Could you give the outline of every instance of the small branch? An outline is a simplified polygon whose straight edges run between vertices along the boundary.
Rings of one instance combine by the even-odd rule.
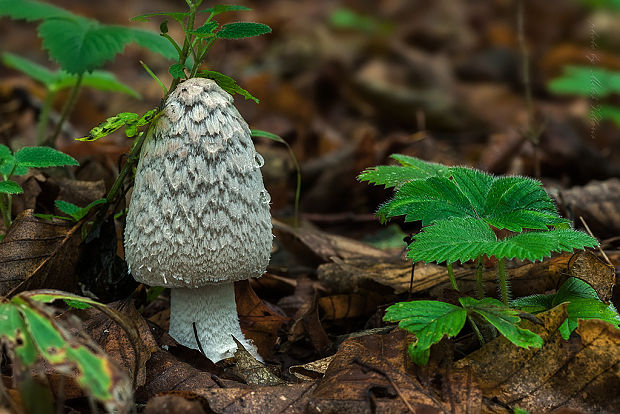
[[[483,281],[483,256],[479,256],[477,259],[476,282],[476,286],[477,298],[479,299],[483,299],[485,294],[484,290]]]
[[[460,291],[459,290],[454,274],[453,267],[451,263],[450,262],[447,266],[448,273],[453,290],[454,288],[456,291]]]
[[[195,339],[199,349],[202,355],[206,357],[206,355],[204,351],[198,336],[196,325],[196,322],[192,322],[192,326]]]
[[[506,274],[505,269],[505,260],[506,259],[502,258],[498,260],[497,274],[498,276],[500,293],[502,302],[507,306],[509,305],[509,291],[510,291]]]
[[[83,78],[83,73],[80,73],[77,77],[76,82],[72,88],[68,99],[63,107],[60,120],[59,120],[53,133],[49,140],[50,146],[55,147],[55,142],[62,129],[62,127],[72,110],[75,104],[79,91],[80,91]]]
[[[586,230],[591,237],[595,238],[595,237],[586,222],[582,216],[579,216],[580,220],[584,226]],[[599,244],[597,247],[599,251],[609,265],[613,266],[613,264],[603,250]]]

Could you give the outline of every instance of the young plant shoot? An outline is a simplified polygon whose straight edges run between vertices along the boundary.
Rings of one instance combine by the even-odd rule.
[[[568,221],[559,215],[553,202],[538,181],[529,178],[514,176],[498,177],[473,169],[462,167],[449,167],[420,160],[412,157],[397,154],[392,156],[401,164],[397,166],[380,166],[368,169],[358,176],[360,180],[396,189],[394,196],[380,207],[377,213],[383,222],[395,216],[405,216],[405,221],[422,221],[423,229],[408,246],[408,257],[416,261],[446,263],[453,288],[459,289],[452,270],[452,263],[474,260],[478,262],[477,287],[478,299],[460,297],[460,306],[434,301],[415,301],[393,305],[387,310],[384,320],[399,321],[399,326],[414,333],[418,341],[410,346],[410,354],[416,363],[426,364],[431,344],[438,343],[445,334],[449,337],[457,335],[467,319],[480,339],[485,341],[476,323],[488,323],[518,347],[540,347],[543,341],[535,334],[519,327],[520,319],[518,311],[510,307],[510,289],[505,267],[505,260],[517,259],[536,261],[555,253],[597,246],[597,240],[582,232],[571,229]],[[482,274],[483,256],[498,259],[497,274],[501,300],[483,297]],[[605,320],[610,320],[608,310],[598,315]],[[502,238],[497,234],[510,234]]]

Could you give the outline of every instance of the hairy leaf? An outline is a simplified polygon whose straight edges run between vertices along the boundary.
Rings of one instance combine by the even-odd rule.
[[[94,201],[82,208],[72,203],[67,202],[62,200],[56,200],[55,205],[59,210],[67,214],[72,217],[76,221],[81,220],[89,212],[91,208],[97,205],[105,203],[107,200],[103,198]]]
[[[72,157],[59,151],[49,147],[24,147],[14,154],[17,165],[30,168],[42,168],[64,166],[79,165],[79,163]]]
[[[271,28],[265,24],[249,22],[239,22],[235,23],[225,24],[220,31],[217,32],[216,37],[224,39],[238,39],[257,36],[269,33],[271,32]]]
[[[216,71],[201,71],[198,75],[205,78],[212,79],[224,90],[233,96],[236,93],[244,96],[246,100],[252,100],[257,103],[260,101],[249,92],[238,85],[234,79],[228,76]]]
[[[482,317],[496,328],[500,333],[517,346],[527,348],[531,347],[538,348],[542,347],[543,341],[541,337],[527,329],[523,329],[518,326],[520,322],[519,312],[506,306],[498,300],[493,298],[486,298],[479,300],[469,297],[463,297],[458,300],[466,309],[477,314]]]
[[[400,162],[401,166],[380,166],[368,168],[357,177],[361,181],[367,181],[376,185],[383,185],[387,188],[396,187],[400,186],[406,182],[428,178],[432,176],[442,175],[447,172],[448,167],[441,165],[420,160],[416,158],[398,154],[394,154],[390,157]]]
[[[19,184],[15,182],[10,180],[5,180],[7,181],[0,181],[0,193],[7,194],[19,194],[23,193],[23,190]]]
[[[211,22],[207,22],[198,28],[193,31],[189,32],[199,37],[203,37],[210,36],[218,26],[218,23],[213,21],[209,21]]]
[[[185,66],[179,63],[175,63],[169,67],[169,71],[168,71],[173,77],[174,78],[184,78],[188,75],[185,74],[184,67]]]
[[[498,258],[540,260],[554,252],[570,251],[598,245],[596,239],[582,232],[569,229],[525,232],[499,240],[491,229],[485,222],[470,217],[468,218],[454,218],[442,220],[424,228],[409,246],[409,257],[417,261],[432,262],[440,263],[445,261],[449,264],[458,261],[463,262],[474,259],[481,255],[494,256]]]
[[[130,21],[138,21],[145,22],[149,21],[152,17],[159,16],[165,16],[170,17],[177,21],[177,22],[182,23],[184,19],[188,17],[189,13],[185,12],[156,12],[154,13],[149,13],[137,16],[131,18]]]
[[[464,325],[467,314],[466,310],[451,304],[437,301],[412,301],[410,302],[400,302],[387,308],[384,318],[385,321],[395,322],[399,322],[399,327],[415,334],[417,342],[414,348],[415,353],[426,350],[432,345],[440,341],[444,336],[452,337],[456,335],[460,332]]]

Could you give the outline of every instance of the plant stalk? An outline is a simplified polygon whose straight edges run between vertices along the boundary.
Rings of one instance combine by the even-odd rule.
[[[459,291],[459,289],[454,275],[452,263],[448,263],[447,266],[448,273],[453,290],[454,289],[457,291]]]
[[[83,73],[80,73],[77,77],[76,82],[72,88],[68,99],[63,107],[60,119],[57,124],[55,129],[49,141],[51,147],[55,147],[55,142],[62,129],[62,127],[72,110],[76,102],[79,91],[80,91],[83,78]]]
[[[502,302],[507,306],[509,305],[509,291],[510,291],[508,282],[505,270],[505,260],[506,259],[502,258],[498,260],[497,274],[498,278],[501,297]]]
[[[8,204],[7,202],[9,198],[10,200],[10,194],[1,194],[0,201],[0,211],[7,232],[11,224],[10,210],[6,208]]]
[[[194,29],[196,11],[198,6],[193,2],[187,1],[190,9],[189,14],[186,34],[184,40],[183,46],[179,60],[179,64],[184,66],[187,59],[190,47],[192,42],[191,40],[191,36],[188,32]],[[172,93],[176,88],[180,82],[182,78],[174,78],[172,83],[169,89],[169,93]]]
[[[477,300],[478,299],[483,299],[484,297],[483,274],[483,256],[479,256],[477,259],[476,283]]]
[[[51,109],[56,93],[50,90],[48,90],[40,113],[38,122],[37,127],[36,139],[37,145],[42,145],[45,140],[46,130],[48,125]]]
[[[478,339],[481,346],[484,345],[486,341],[485,341],[484,337],[481,333],[480,329],[479,328],[473,319],[469,316],[467,316],[467,319],[476,335]]]

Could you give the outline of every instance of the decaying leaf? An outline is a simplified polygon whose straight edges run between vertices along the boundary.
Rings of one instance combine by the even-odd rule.
[[[385,335],[372,335],[347,339],[341,346],[326,370],[324,378],[320,380],[313,394],[312,406],[316,412],[421,412],[436,413],[443,412],[476,413],[480,411],[481,397],[480,392],[471,381],[462,384],[461,389],[462,397],[444,401],[436,396],[436,392],[424,386],[409,373],[407,352],[408,340],[406,333],[400,329]]]
[[[264,364],[256,360],[243,346],[234,336],[233,338],[238,348],[234,354],[234,365],[226,371],[242,381],[246,384],[256,386],[265,386],[280,385],[286,382],[277,376]]]
[[[81,238],[79,229],[80,225],[73,224],[63,220],[45,220],[34,217],[32,210],[28,210],[18,216],[5,237],[0,244],[0,296],[10,296],[23,291],[40,288],[59,289],[65,291],[78,292],[77,277],[75,270]]]
[[[172,394],[173,395],[163,395],[152,398],[149,400],[142,414],[163,414],[174,413],[197,414],[204,414],[205,412],[202,408],[201,404],[197,401],[190,401],[181,396]]]
[[[508,412],[508,407],[517,407],[538,413],[550,412],[560,408],[578,409],[585,413],[617,413],[620,406],[620,396],[617,392],[620,382],[620,330],[605,322],[594,320],[580,321],[579,327],[568,341],[563,340],[558,329],[566,317],[565,304],[538,315],[544,325],[537,325],[524,320],[523,326],[540,335],[545,341],[541,349],[525,349],[516,347],[503,337],[497,338],[455,364],[457,368],[470,367],[478,379],[485,399],[485,410],[492,412]]]
[[[589,284],[597,293],[600,299],[605,302],[609,301],[612,295],[616,277],[614,267],[604,262],[592,253],[586,251],[575,253],[571,258],[568,264],[568,274],[573,277],[579,278]]]
[[[247,338],[252,340],[257,347],[260,355],[266,358],[270,356],[276,342],[280,328],[291,319],[267,306],[255,293],[246,279],[235,283],[235,294],[237,305],[237,310],[242,331]]]
[[[273,219],[273,231],[278,240],[290,250],[304,259],[304,262],[308,262],[317,264],[331,261],[334,257],[343,259],[365,257],[379,259],[387,259],[392,256],[387,252],[356,240],[336,235],[330,234],[314,229],[304,227],[295,229]]]
[[[323,377],[324,374],[332,360],[333,360],[334,356],[333,355],[328,357],[317,360],[309,363],[298,365],[292,366],[289,368],[289,372],[302,381],[313,381],[316,379]]]

